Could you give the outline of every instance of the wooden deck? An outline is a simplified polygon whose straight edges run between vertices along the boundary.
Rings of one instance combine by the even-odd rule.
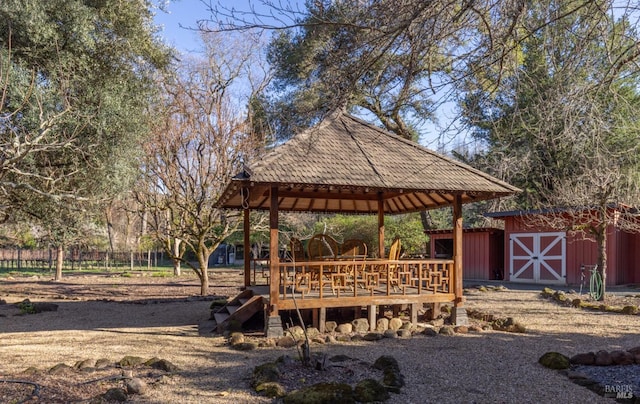
[[[280,282],[277,302],[270,302],[269,286],[252,286],[256,293],[263,295],[269,304],[276,304],[279,309],[287,310],[296,308],[305,309],[339,307],[355,307],[359,306],[449,302],[455,300],[453,285],[454,260],[356,260],[339,260],[304,262],[284,262],[279,264]],[[253,278],[255,282],[262,280],[269,284],[270,279],[268,263],[264,262],[262,266],[254,266]]]

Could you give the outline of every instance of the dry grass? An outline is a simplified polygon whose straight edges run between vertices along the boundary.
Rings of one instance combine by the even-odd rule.
[[[147,394],[133,397],[132,402],[151,403],[265,403],[271,400],[256,396],[249,388],[249,377],[254,366],[284,355],[296,356],[295,349],[263,348],[247,352],[230,350],[224,338],[199,333],[199,324],[207,319],[209,302],[196,298],[199,288],[196,277],[167,278],[86,275],[66,278],[63,282],[52,282],[47,279],[0,279],[0,297],[11,304],[28,298],[34,301],[47,301],[59,304],[58,311],[22,316],[12,304],[0,306],[0,379],[34,380],[46,387],[41,392],[41,402],[56,402],[53,395],[68,391],[72,401],[86,400],[95,394],[96,385],[102,389],[122,382],[86,384],[86,392],[77,384],[95,378],[96,374],[69,372],[59,379],[41,373],[31,377],[22,373],[26,368],[33,367],[44,371],[61,362],[72,365],[81,360],[106,358],[114,362],[127,355],[168,359],[182,370],[168,377],[149,372],[148,368],[134,369],[134,376],[146,377],[151,385]],[[569,381],[564,377],[537,364],[538,358],[547,351],[558,351],[567,355],[602,349],[625,349],[639,345],[637,334],[640,317],[585,311],[561,306],[540,297],[537,291],[496,291],[469,295],[467,306],[503,317],[513,316],[527,326],[527,334],[512,334],[491,331],[450,337],[442,336],[336,344],[316,345],[312,349],[333,355],[344,354],[371,362],[384,353],[398,358],[407,383],[401,394],[392,394],[391,403],[458,402],[536,402],[562,400],[568,402],[611,402]],[[242,277],[238,271],[213,272],[211,295],[228,296],[237,293]],[[0,402],[10,401],[2,396],[25,386],[0,384]],[[112,369],[114,376],[121,370]]]

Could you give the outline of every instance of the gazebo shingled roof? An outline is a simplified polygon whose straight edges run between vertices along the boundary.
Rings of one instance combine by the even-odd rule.
[[[273,149],[259,160],[248,166],[229,183],[217,204],[223,208],[244,208],[266,210],[270,208],[269,188],[278,187],[278,209],[284,211],[304,211],[358,213],[377,213],[380,196],[384,202],[384,213],[391,214],[412,212],[451,205],[456,195],[460,195],[463,203],[489,199],[514,194],[519,189],[471,167],[436,153],[413,142],[397,136],[340,111],[331,114],[320,124],[300,133],[285,143]]]

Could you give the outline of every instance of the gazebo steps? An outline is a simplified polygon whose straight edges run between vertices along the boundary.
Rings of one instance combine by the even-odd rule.
[[[241,324],[242,324],[251,318],[256,313],[264,310],[264,306],[263,297],[260,295],[255,295],[253,291],[249,289],[245,290],[235,297],[213,314],[216,324],[215,328],[218,333],[222,333],[233,320]]]

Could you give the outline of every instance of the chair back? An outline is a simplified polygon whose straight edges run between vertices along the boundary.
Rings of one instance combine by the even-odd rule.
[[[292,260],[298,262],[306,260],[306,256],[304,248],[302,243],[299,239],[295,238],[291,238],[290,243],[290,254]]]
[[[352,256],[357,256],[355,255],[363,256],[367,256],[367,247],[366,243],[362,240],[358,239],[348,239],[342,243],[340,251],[341,255]]]
[[[400,239],[396,239],[391,245],[387,259],[390,260],[398,260],[400,257],[401,247],[401,243]]]
[[[307,253],[310,260],[328,259],[335,259],[339,253],[339,247],[337,241],[328,235],[324,234],[315,234],[309,241],[307,245]]]

